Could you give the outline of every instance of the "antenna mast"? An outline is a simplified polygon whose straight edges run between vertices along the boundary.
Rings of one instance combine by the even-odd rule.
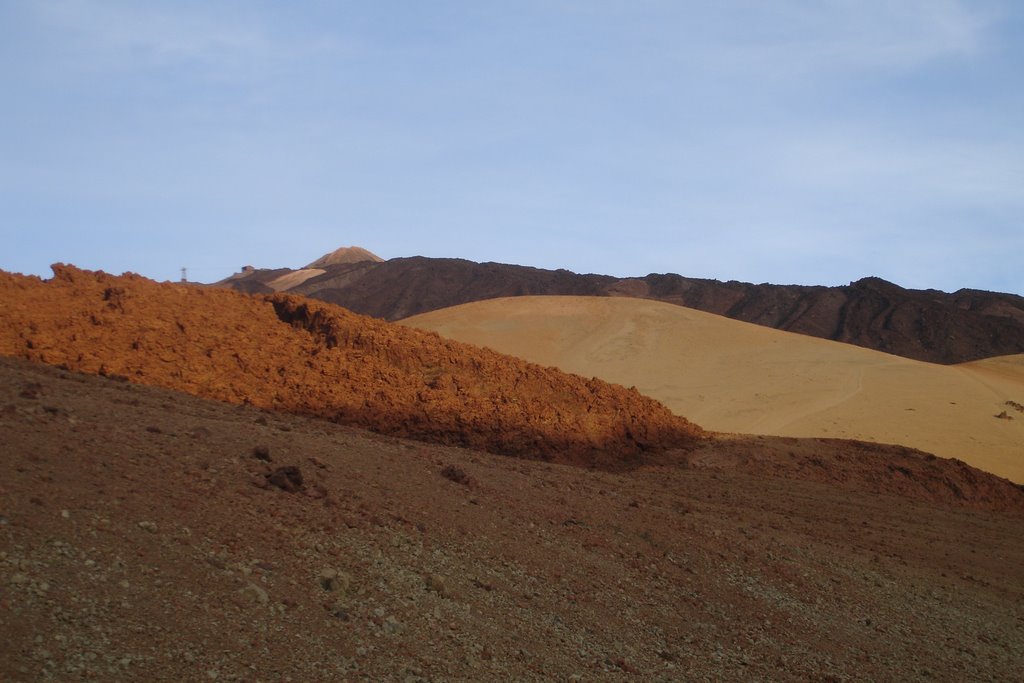
[[[181,270],[181,283],[187,283],[186,267],[182,267]]]

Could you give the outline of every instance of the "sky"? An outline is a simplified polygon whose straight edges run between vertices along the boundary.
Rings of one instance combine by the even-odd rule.
[[[0,269],[49,277],[51,262],[162,279],[220,280],[246,265],[297,268],[342,245],[360,245],[385,258],[416,255],[463,258],[627,276],[660,272],[752,282],[840,285],[871,275],[908,287],[1024,292],[1024,3],[1019,0],[651,0],[279,1],[0,0]]]

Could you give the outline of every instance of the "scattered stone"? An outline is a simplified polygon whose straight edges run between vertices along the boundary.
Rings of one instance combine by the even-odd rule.
[[[999,419],[1009,420],[1011,420],[1015,419],[1004,410],[1000,413],[994,416]]]
[[[211,430],[204,426],[199,426],[192,430],[189,434],[191,438],[196,439],[201,439],[210,437],[212,434]]]
[[[300,491],[303,486],[303,476],[300,470],[297,466],[284,466],[276,469],[266,477],[266,481],[270,484],[287,492],[292,493]]]
[[[271,462],[270,450],[267,445],[258,445],[252,448],[251,455],[253,458],[267,462]]]
[[[342,621],[350,621],[351,615],[346,605],[339,601],[337,601],[327,607],[330,614],[334,617]]]
[[[266,590],[254,583],[249,582],[246,586],[239,590],[239,593],[250,600],[259,604],[269,604],[269,596]]]
[[[471,482],[470,478],[465,471],[453,465],[448,465],[441,470],[442,476],[456,483],[469,486]]]
[[[305,489],[304,493],[307,497],[315,499],[321,499],[327,497],[327,491],[321,484],[313,484]]]
[[[325,568],[320,572],[319,579],[321,587],[326,591],[333,592],[337,592],[343,594],[347,593],[351,584],[351,578],[347,573],[331,568]]]
[[[159,527],[154,523],[150,521],[141,521],[138,523],[138,527],[151,533],[156,533]]]
[[[146,431],[149,433],[158,434],[163,434],[162,430],[158,427],[154,425],[151,425],[146,427]]]
[[[38,399],[43,392],[43,388],[41,384],[36,382],[25,384],[19,395],[22,399],[34,400]]]
[[[385,634],[390,635],[395,635],[399,633],[403,630],[403,625],[393,616],[388,616],[384,621],[382,627]]]
[[[428,591],[434,592],[443,597],[448,597],[448,591],[445,579],[442,575],[436,574],[431,574],[426,578],[425,585]]]

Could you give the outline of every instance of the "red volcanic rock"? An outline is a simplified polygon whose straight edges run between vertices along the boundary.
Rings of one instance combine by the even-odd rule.
[[[388,434],[533,458],[602,467],[621,466],[644,451],[689,445],[703,436],[701,429],[632,389],[583,378],[352,313],[333,305],[289,295],[249,296],[225,290],[155,282],[130,273],[119,277],[57,264],[51,280],[0,273],[0,353],[81,371],[184,391],[201,397],[320,417]]]

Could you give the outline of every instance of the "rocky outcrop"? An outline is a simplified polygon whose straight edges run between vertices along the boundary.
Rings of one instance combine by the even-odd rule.
[[[223,290],[149,281],[137,275],[114,276],[55,265],[52,280],[0,273],[0,350],[2,354],[191,393],[196,396],[319,417],[395,435],[525,457],[603,467],[623,466],[644,451],[687,445],[701,438],[703,431],[637,391],[571,375],[350,312],[329,304],[284,294],[249,296]]]

